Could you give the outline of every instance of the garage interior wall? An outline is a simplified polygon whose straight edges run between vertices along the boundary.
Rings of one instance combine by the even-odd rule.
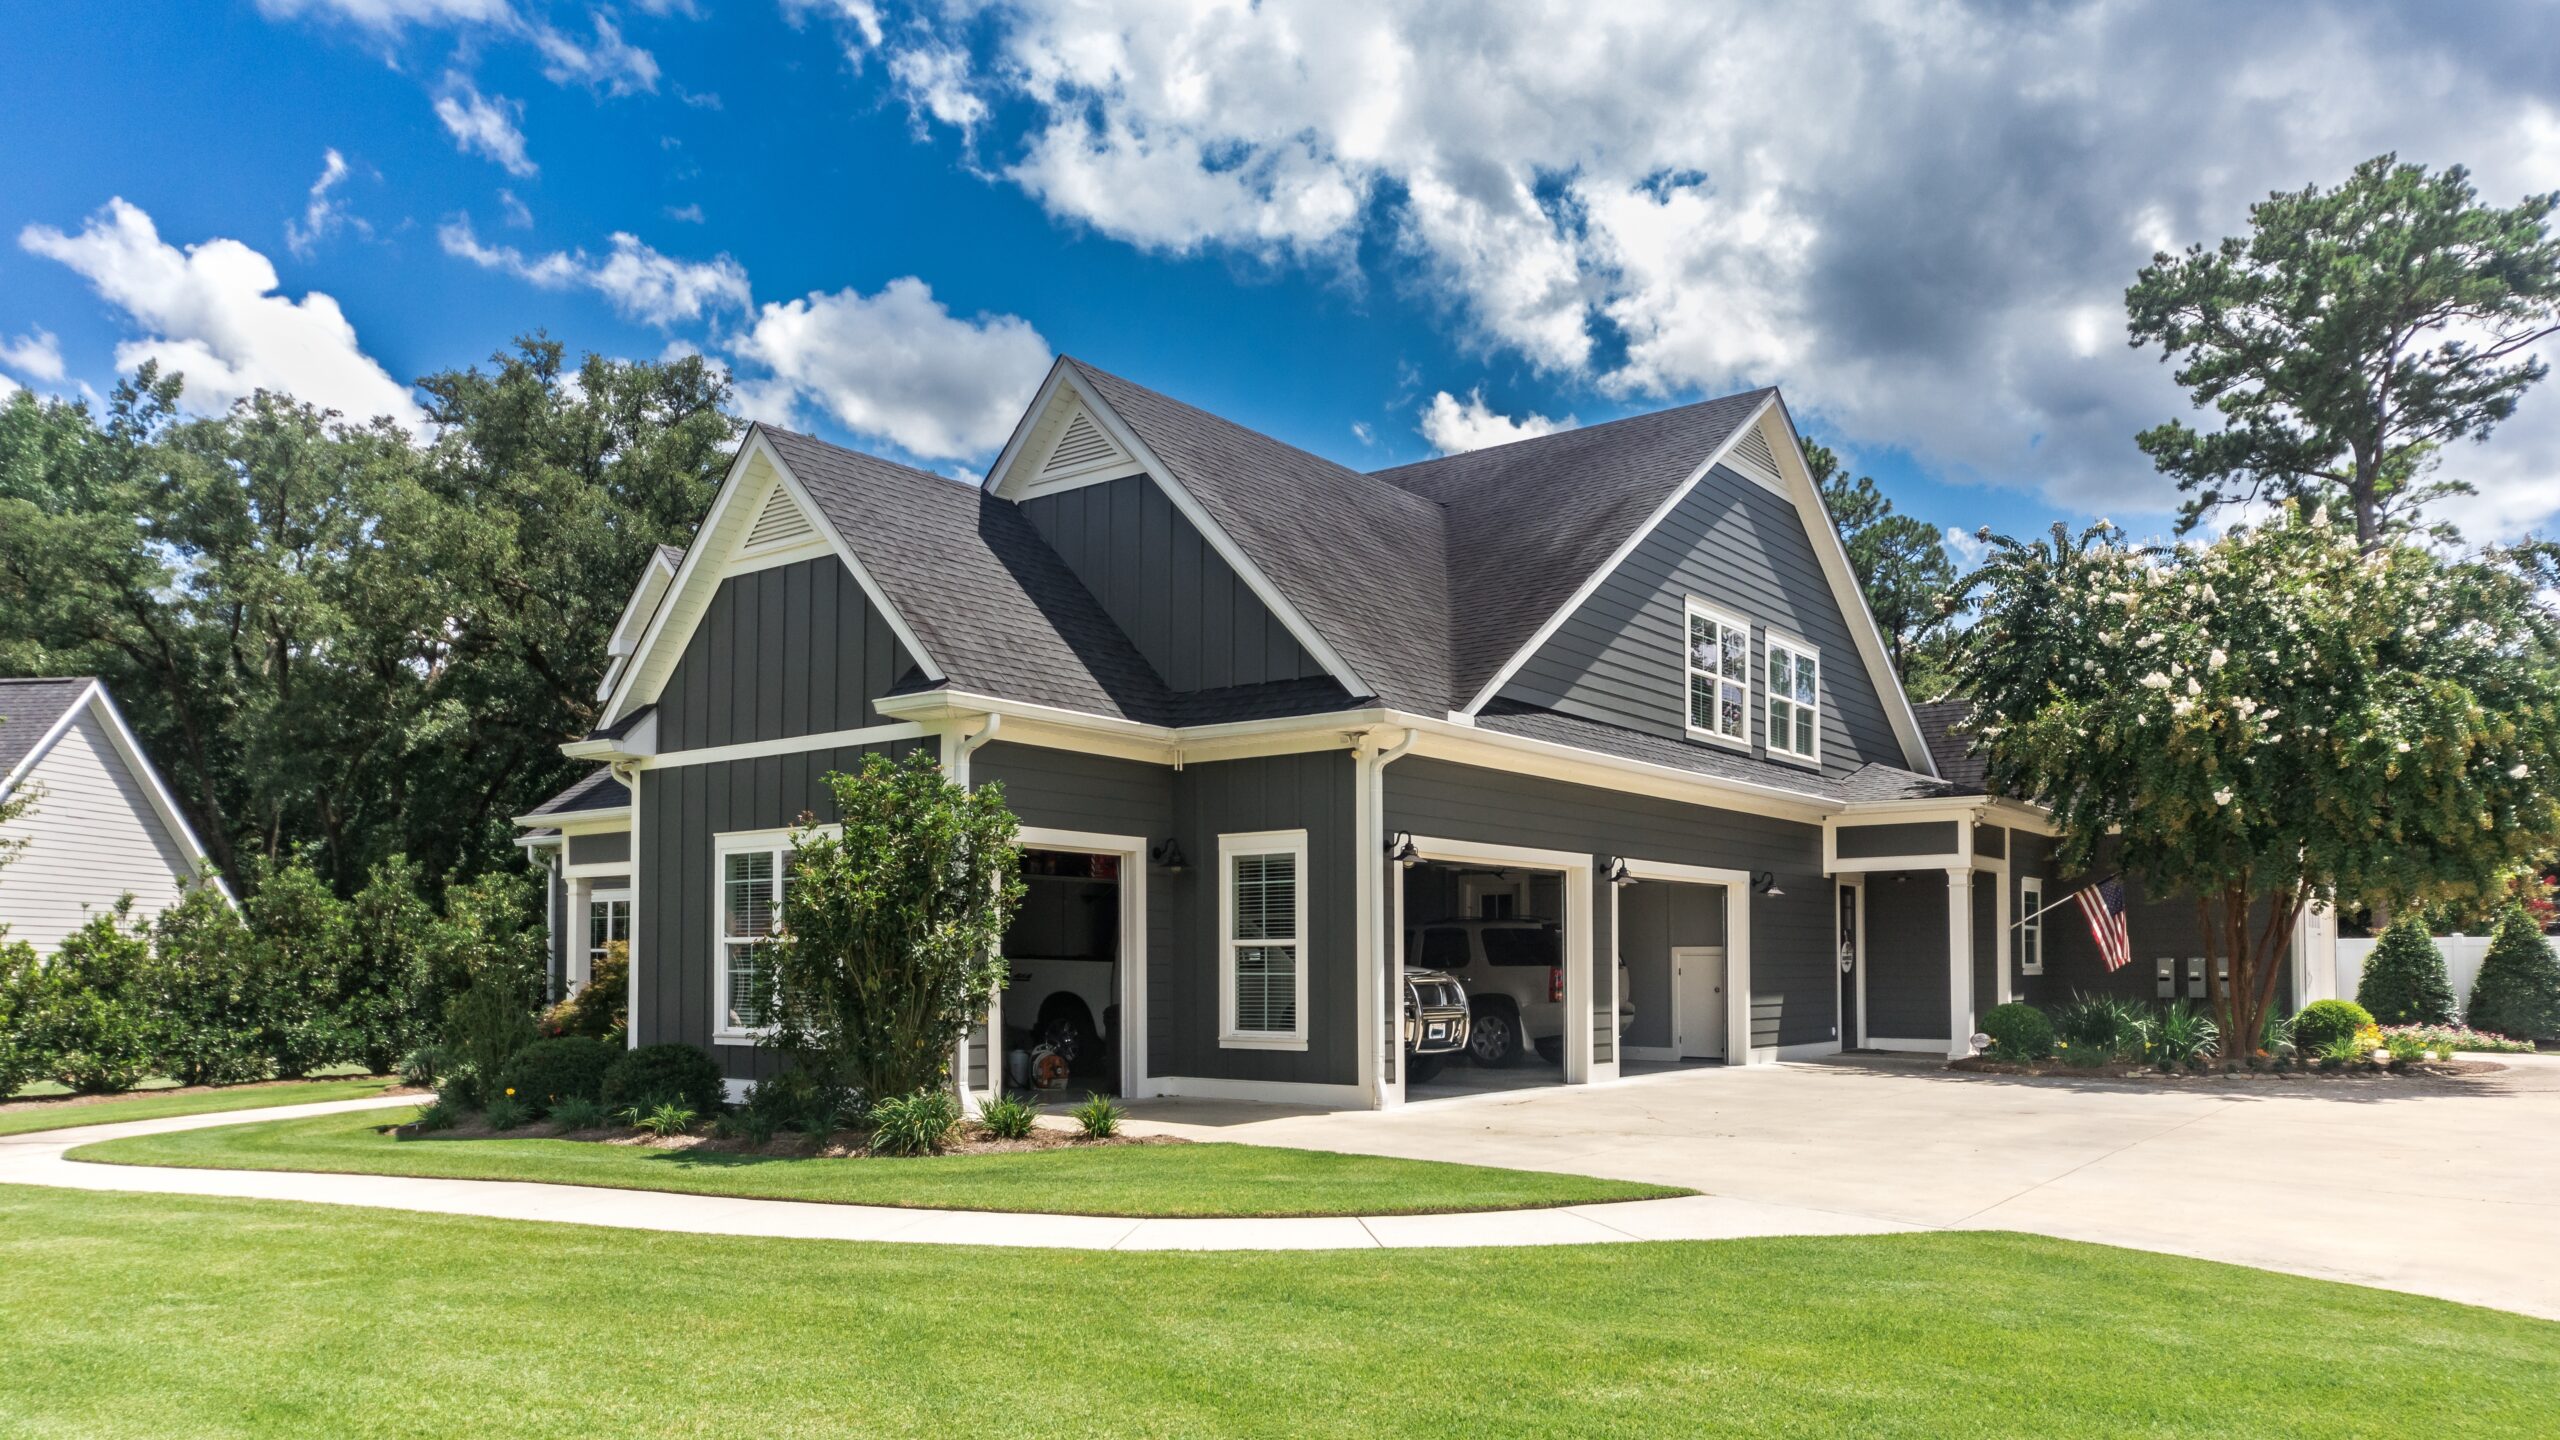
[[[1724,886],[1646,881],[1619,890],[1620,960],[1628,967],[1628,999],[1636,1010],[1625,1039],[1630,1049],[1663,1048],[1673,1044],[1675,995],[1670,953],[1674,947],[1726,945]]]

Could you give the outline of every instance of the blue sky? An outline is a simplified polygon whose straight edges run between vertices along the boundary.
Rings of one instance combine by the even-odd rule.
[[[2154,358],[2123,345],[2120,291],[2152,248],[2226,234],[2268,189],[2334,180],[2369,153],[2472,166],[2491,199],[2560,187],[2560,40],[2546,6],[2477,4],[2450,26],[2416,6],[2336,3],[2255,21],[2209,5],[2105,3],[1928,11],[1855,0],[1786,7],[1393,3],[1198,6],[1155,0],[907,8],[864,0],[202,0],[114,9],[16,5],[0,22],[0,377],[45,392],[105,391],[123,362],[158,354],[200,379],[198,402],[277,383],[356,410],[399,406],[399,384],[543,328],[575,349],[638,357],[690,346],[732,366],[750,411],[956,474],[980,466],[1051,353],[1071,353],[1362,469],[1570,420],[1587,423],[1765,382],[1785,387],[1800,423],[1877,475],[1902,508],[1942,526],[2024,528],[2097,513],[2156,530],[2173,504],[2129,437],[2184,407]],[[2482,536],[2544,526],[2560,505],[2560,403],[2538,395],[2492,444],[2455,461],[2490,492],[2458,518]]]

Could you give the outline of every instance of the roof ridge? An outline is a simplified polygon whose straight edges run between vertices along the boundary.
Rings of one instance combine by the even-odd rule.
[[[1776,393],[1778,386],[1763,386],[1618,417],[1588,425],[1577,425],[1540,434],[1438,455],[1361,473],[1402,487],[1401,483],[1388,477],[1435,466],[1466,457],[1591,435],[1619,426],[1676,415],[1745,398]]]
[[[0,685],[100,683],[100,676],[58,675],[47,676],[0,677]]]

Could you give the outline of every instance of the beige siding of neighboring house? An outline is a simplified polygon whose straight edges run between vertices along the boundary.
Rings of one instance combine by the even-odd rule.
[[[33,809],[0,832],[31,843],[0,871],[0,920],[10,941],[26,941],[47,954],[98,910],[110,908],[125,891],[135,894],[137,915],[152,916],[176,900],[194,867],[181,839],[171,832],[148,796],[149,781],[130,772],[93,708],[84,708],[79,718],[37,763],[27,784],[42,791]]]

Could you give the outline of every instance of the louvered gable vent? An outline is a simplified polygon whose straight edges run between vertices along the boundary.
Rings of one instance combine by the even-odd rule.
[[[1037,487],[1079,477],[1105,478],[1123,473],[1135,467],[1134,459],[1103,430],[1090,411],[1079,406],[1065,425],[1031,483]]]
[[[1783,482],[1776,458],[1762,433],[1755,428],[1745,432],[1736,442],[1729,454],[1730,461],[1739,469],[1764,483],[1775,485]]]
[[[815,535],[814,526],[783,486],[776,485],[747,535],[742,548],[751,551],[772,549],[804,542]]]

